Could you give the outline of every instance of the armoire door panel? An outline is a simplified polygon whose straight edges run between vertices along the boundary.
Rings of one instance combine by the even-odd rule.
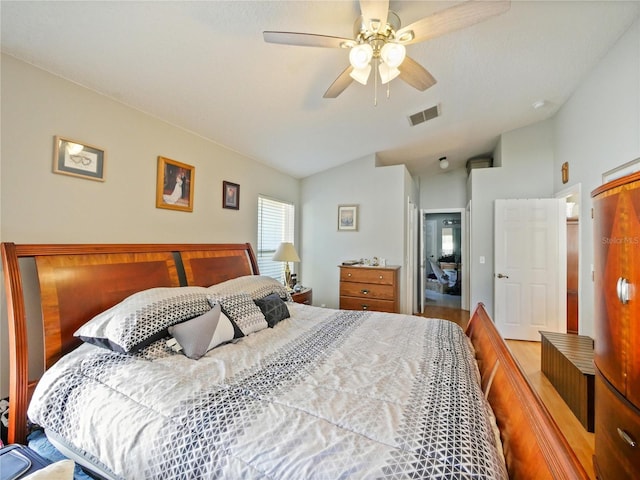
[[[620,221],[621,211],[620,193],[614,194],[607,192],[594,199],[594,259],[595,281],[594,289],[595,301],[595,315],[598,320],[594,325],[595,333],[595,363],[613,386],[621,392],[625,391],[625,376],[623,367],[626,363],[624,344],[622,332],[624,324],[622,306],[617,300],[616,288],[620,266],[622,262],[622,250],[620,246],[623,237],[622,226]]]

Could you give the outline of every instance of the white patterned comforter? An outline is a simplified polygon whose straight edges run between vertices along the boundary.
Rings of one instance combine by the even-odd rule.
[[[196,362],[169,350],[159,341],[133,357],[86,344],[57,362],[40,381],[29,409],[30,420],[62,438],[69,447],[124,479],[224,479],[453,478],[496,479],[508,478],[496,442],[489,408],[479,387],[477,369],[469,342],[460,328],[452,322],[373,312],[339,311],[288,303],[292,318],[240,340],[217,348]]]

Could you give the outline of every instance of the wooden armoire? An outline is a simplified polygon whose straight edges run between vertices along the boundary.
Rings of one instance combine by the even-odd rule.
[[[595,363],[596,367],[595,392],[595,450],[594,465],[598,478],[609,480],[640,478],[640,172],[606,183],[593,191],[595,303]]]

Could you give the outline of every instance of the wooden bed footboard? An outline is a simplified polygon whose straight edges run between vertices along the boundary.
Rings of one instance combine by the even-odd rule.
[[[539,397],[532,388],[486,311],[483,304],[478,304],[469,322],[466,332],[475,348],[477,361],[481,376],[482,388],[493,410],[500,433],[506,463],[510,479],[588,479],[589,477],[557,425]]]
[[[136,291],[159,286],[212,285],[231,278],[259,274],[257,262],[250,244],[138,244],[20,245],[2,242],[1,249],[9,328],[10,382],[9,442],[24,443],[27,433],[27,406],[36,381],[29,381],[29,353],[42,349],[39,345],[27,345],[28,329],[43,329],[43,367],[47,368],[79,342],[72,336],[77,328],[98,313],[114,305]],[[480,303],[471,318],[466,332],[474,346],[483,390],[492,406],[500,433],[508,471],[512,479],[588,479],[586,473],[542,402],[532,389],[485,310]],[[42,318],[28,319],[25,298],[27,289],[38,291]],[[23,272],[25,260],[32,263],[28,269],[37,271],[33,284],[25,285]]]

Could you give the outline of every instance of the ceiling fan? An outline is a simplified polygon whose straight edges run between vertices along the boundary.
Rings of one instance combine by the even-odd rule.
[[[382,84],[386,84],[398,76],[404,81],[418,90],[423,91],[434,85],[437,81],[423,66],[406,55],[405,45],[411,44],[427,40],[470,26],[507,11],[510,7],[510,0],[492,1],[468,1],[443,10],[403,27],[397,14],[389,9],[389,0],[360,0],[361,16],[354,22],[354,39],[307,33],[272,31],[263,31],[264,40],[269,43],[316,47],[349,49],[350,65],[341,73],[324,94],[323,98],[336,98],[355,80],[365,85],[370,77],[373,62],[376,85],[379,77]]]

